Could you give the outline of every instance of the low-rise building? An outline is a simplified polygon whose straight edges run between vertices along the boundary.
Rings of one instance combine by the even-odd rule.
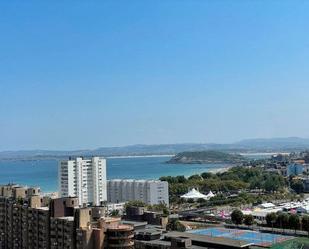
[[[107,180],[107,201],[111,203],[115,203],[124,202],[135,200],[141,201],[149,205],[159,204],[161,203],[169,205],[169,201],[168,182],[164,181],[154,180],[135,180],[117,179],[112,180]]]
[[[155,212],[147,210],[147,208],[146,207],[142,207],[130,206],[126,208],[126,212],[125,219],[130,221],[144,221],[148,223],[148,224],[160,226],[164,228],[165,228],[168,222],[168,218],[167,215],[163,214],[163,212]]]
[[[135,241],[135,248],[138,249],[218,249],[232,249],[249,248],[252,244],[245,241],[237,240],[226,238],[214,237],[210,236],[193,234],[181,232],[171,232],[164,234],[163,238],[159,239],[151,240],[146,240],[147,237],[137,237],[145,240],[139,240],[139,239]]]

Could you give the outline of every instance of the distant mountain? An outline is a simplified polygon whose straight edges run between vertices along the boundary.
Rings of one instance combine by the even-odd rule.
[[[151,145],[134,145],[119,147],[104,147],[92,150],[86,150],[64,151],[40,150],[11,151],[6,151],[0,152],[0,160],[11,159],[37,159],[60,158],[66,158],[70,156],[122,156],[129,156],[152,155],[173,155],[180,152],[185,151],[190,151],[203,150],[213,148],[218,148],[222,145],[197,144],[191,143],[187,143],[183,144],[173,144]]]
[[[208,151],[183,152],[179,153],[166,162],[168,163],[175,164],[196,164],[217,163],[233,163],[231,164],[237,163],[244,162],[245,160],[246,159],[242,156],[238,154],[232,154],[219,151],[212,151],[208,150]]]
[[[293,149],[297,150],[302,149],[308,149],[309,147],[309,139],[296,137],[288,137],[286,138],[278,138],[258,139],[249,139],[243,140],[234,144],[235,146],[257,149],[285,149],[289,150]]]
[[[174,155],[181,152],[199,151],[212,150],[235,153],[256,152],[275,152],[282,151],[286,152],[293,151],[299,151],[309,149],[309,139],[292,137],[288,138],[253,139],[243,140],[235,143],[227,144],[203,143],[193,143],[171,144],[147,145],[134,145],[119,147],[104,147],[92,150],[76,150],[72,151],[46,150],[35,150],[13,151],[6,151],[0,152],[0,160],[12,160],[16,159],[21,160],[26,160],[53,159],[66,158],[70,156],[106,156],[104,157],[113,156],[127,156],[150,155],[163,155],[167,154]]]

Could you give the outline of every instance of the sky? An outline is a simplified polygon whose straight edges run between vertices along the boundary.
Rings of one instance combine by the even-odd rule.
[[[229,143],[249,138],[285,137],[292,136],[309,137],[309,94],[309,1],[218,0],[100,1],[31,1],[0,1],[0,150],[50,149],[63,150],[137,144],[155,144],[193,142]]]

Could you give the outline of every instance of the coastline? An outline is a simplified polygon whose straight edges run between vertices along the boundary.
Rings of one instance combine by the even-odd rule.
[[[60,156],[58,157],[47,157],[33,158],[29,157],[21,158],[0,158],[0,162],[13,161],[42,161],[51,160],[55,161],[64,160],[70,157],[68,156]],[[151,155],[133,155],[115,156],[100,156],[99,154],[99,157],[102,157],[106,159],[112,159],[139,158],[150,158],[165,157],[167,158],[172,157],[175,155],[173,154],[161,154],[163,155],[157,154],[153,154]],[[89,156],[83,156],[86,158]]]
[[[291,153],[287,152],[255,152],[257,153],[253,152],[251,153],[239,153],[240,155],[245,156],[270,156],[280,154],[284,155],[288,155]]]
[[[0,158],[0,162],[3,161],[34,161],[53,160],[57,160],[55,161],[66,159],[70,156],[66,156],[60,155],[62,156],[41,156],[35,157],[37,156],[31,157],[4,157]],[[168,158],[169,157],[173,157],[177,154],[148,154],[150,155],[144,154],[146,155],[121,155],[109,156],[99,155],[97,156],[103,157],[107,159],[138,158],[149,158],[164,157]],[[285,152],[254,152],[250,153],[238,153],[241,155],[245,157],[265,156],[266,157],[278,154],[288,155],[291,153]],[[216,163],[220,164],[225,162],[207,162],[205,164],[210,163]],[[183,163],[186,164],[198,164],[198,163]],[[199,163],[203,164],[205,163]],[[89,156],[84,156],[87,157]],[[175,163],[170,163],[173,164]]]
[[[229,166],[227,167],[221,168],[210,170],[209,172],[214,174],[218,173],[222,173],[226,172],[230,169],[236,166]]]
[[[172,154],[164,154],[160,155],[161,154],[157,155],[140,155],[124,156],[108,156],[103,158],[110,159],[114,159],[129,158],[148,158],[163,157],[172,157],[176,155]]]

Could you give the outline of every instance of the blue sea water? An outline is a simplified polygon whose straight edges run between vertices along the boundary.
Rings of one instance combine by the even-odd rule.
[[[120,158],[107,158],[107,179],[129,179],[127,178],[135,179],[157,179],[162,176],[166,176],[171,175],[171,176],[182,175],[188,176],[194,174],[215,170],[227,167],[229,165],[219,164],[196,164],[192,165],[184,164],[167,164],[165,163],[170,157],[157,156],[159,157],[142,157]],[[21,161],[17,160],[15,161],[0,161],[0,184],[15,183],[33,186],[40,186],[44,192],[48,192],[57,191],[57,178],[58,162],[55,160]]]

